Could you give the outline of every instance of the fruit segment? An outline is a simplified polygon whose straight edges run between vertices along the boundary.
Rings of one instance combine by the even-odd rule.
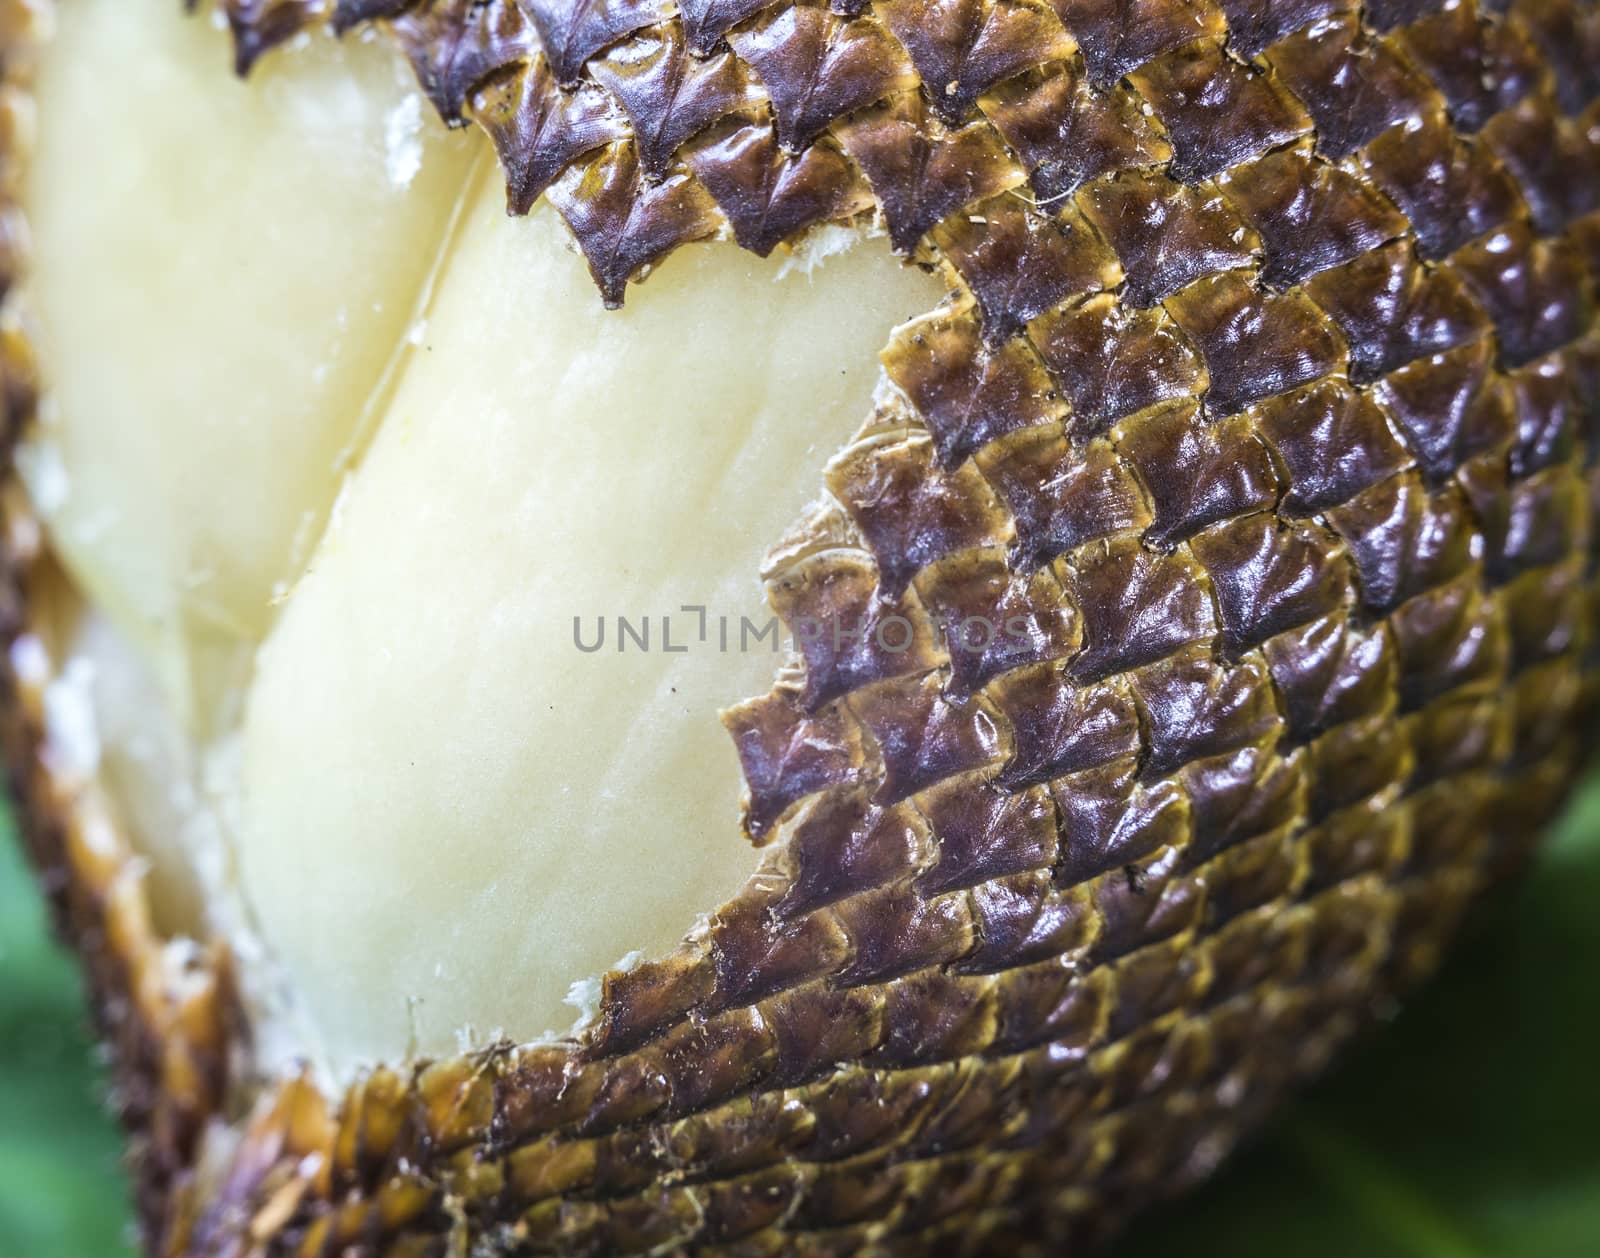
[[[241,83],[228,74],[229,41],[206,20],[175,18],[168,0],[91,0],[62,7],[37,83],[38,134],[25,197],[33,244],[29,304],[51,394],[22,462],[35,501],[79,581],[147,656],[183,722],[206,736],[235,719],[253,648],[273,619],[274,604],[309,552],[383,389],[478,153],[465,136],[450,136],[421,99],[405,61],[385,44],[321,37]]]
[[[866,240],[808,276],[717,242],[673,255],[616,311],[605,311],[556,214],[542,205],[527,219],[507,219],[492,184],[472,210],[382,426],[261,656],[244,726],[241,853],[245,888],[326,1034],[335,1063],[392,1056],[409,1042],[432,1054],[453,1049],[463,1027],[525,1039],[572,1024],[567,989],[636,950],[658,955],[741,887],[758,860],[738,831],[740,767],[717,710],[768,688],[785,655],[740,627],[770,622],[759,579],[763,554],[821,488],[823,463],[871,412],[879,347],[893,325],[937,300],[938,283],[892,259],[883,240]]]

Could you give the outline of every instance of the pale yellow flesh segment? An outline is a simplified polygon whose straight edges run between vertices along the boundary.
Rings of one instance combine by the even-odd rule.
[[[376,429],[319,545],[261,649],[245,709],[236,788],[218,803],[233,834],[243,890],[268,945],[285,967],[319,1043],[304,1046],[341,1077],[367,1061],[455,1051],[460,1033],[533,1038],[572,1023],[567,990],[636,950],[659,954],[740,886],[757,861],[737,832],[738,765],[716,710],[767,687],[780,660],[765,643],[738,650],[738,617],[767,617],[756,574],[765,551],[819,489],[821,465],[870,411],[878,349],[892,325],[935,304],[940,286],[868,240],[807,276],[718,243],[680,250],[617,312],[605,312],[562,224],[546,206],[525,220],[506,220],[496,179],[481,179],[420,324],[352,330],[349,353],[371,366],[414,337]],[[339,260],[366,239],[372,224],[324,198],[311,252],[294,232],[254,242],[290,294],[241,318],[231,299],[210,294],[214,327],[178,353],[171,327],[92,322],[81,336],[68,314],[105,287],[134,286],[199,248],[186,227],[153,234],[140,256],[98,254],[99,275],[46,257],[36,287],[60,312],[44,363],[52,380],[101,373],[100,393],[59,391],[63,424],[83,434],[61,445],[66,477],[91,512],[103,491],[128,517],[168,520],[147,535],[93,535],[68,548],[74,568],[146,651],[158,649],[107,591],[169,539],[189,480],[210,480],[214,544],[240,548],[226,588],[258,557],[256,513],[317,510],[328,494],[327,462],[357,425],[348,413],[267,419],[275,438],[259,456],[303,443],[322,452],[281,467],[206,461],[207,398],[188,374],[201,345],[204,371],[265,404],[285,404],[317,359],[258,355],[250,338],[295,341],[294,311],[358,308],[350,290],[371,272]],[[136,25],[211,94],[236,91],[216,65],[214,42],[147,14]],[[99,144],[148,150],[141,96],[116,115],[93,117]],[[283,56],[270,72],[336,101],[357,90],[317,78],[325,50]],[[134,37],[112,14],[126,0],[98,0],[63,45]],[[127,479],[106,452],[117,423],[94,400],[115,391],[143,475]],[[130,178],[119,213],[137,219],[166,205],[159,180]],[[179,601],[181,563],[168,556],[138,587],[151,602]],[[651,620],[651,650],[617,653],[617,617]],[[457,180],[456,155],[432,149],[414,188]],[[294,190],[261,178],[254,210],[292,210]],[[302,153],[290,144],[255,150],[250,164],[291,171]],[[197,165],[241,143],[232,129],[189,154]],[[215,251],[184,280],[203,294],[221,265]],[[575,615],[589,643],[605,618],[606,649],[587,655],[573,643]],[[428,249],[389,245],[394,258],[440,251],[443,218]],[[710,641],[698,642],[699,618],[681,605],[706,605]],[[663,651],[662,615],[688,652]],[[725,615],[734,629],[729,652],[719,650],[717,623]],[[74,143],[64,120],[51,144]]]
[[[474,155],[467,136],[450,136],[423,107],[404,61],[385,45],[322,39],[290,58],[269,59],[246,84],[230,74],[228,39],[205,18],[183,19],[175,0],[78,0],[58,7],[59,34],[45,56],[38,86],[38,143],[26,191],[37,279],[29,295],[53,402],[24,466],[60,550],[152,662],[188,723],[205,728],[271,620],[273,587],[292,576],[316,537],[343,474],[343,458],[405,329]]]
[[[768,616],[757,577],[763,553],[818,491],[821,464],[869,412],[879,348],[892,324],[933,304],[932,282],[867,246],[830,261],[810,282],[721,244],[675,254],[616,313],[604,310],[556,215],[542,206],[527,220],[506,220],[492,187],[471,214],[428,317],[427,334],[318,554],[261,654],[245,727],[243,871],[251,899],[324,1033],[334,1062],[385,1056],[412,1034],[424,1052],[446,1051],[464,1024],[521,1038],[569,1025],[568,984],[603,971],[631,949],[661,953],[740,886],[757,861],[738,833],[739,766],[717,709],[768,688],[780,659],[765,643],[738,650],[739,615]],[[616,617],[652,621],[651,651],[618,650]],[[574,645],[574,615],[591,645],[605,618],[606,648],[589,655]],[[670,617],[679,654],[663,651],[661,616]],[[708,607],[706,644],[685,604]],[[725,615],[735,631],[725,654],[716,622]]]

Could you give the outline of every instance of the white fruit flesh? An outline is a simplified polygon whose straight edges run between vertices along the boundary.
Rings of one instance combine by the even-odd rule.
[[[716,711],[769,685],[779,661],[767,640],[739,650],[738,618],[768,619],[756,577],[763,553],[819,489],[821,464],[867,414],[887,329],[938,300],[938,285],[867,241],[807,276],[718,243],[682,249],[610,313],[550,207],[510,221],[481,136],[452,137],[427,118],[387,46],[320,40],[270,59],[245,86],[227,77],[221,37],[157,0],[81,0],[65,10],[39,86],[39,148],[28,196],[37,260],[30,290],[53,407],[26,454],[30,488],[75,576],[152,670],[217,782],[209,804],[231,846],[230,868],[309,1025],[294,1040],[340,1076],[366,1061],[454,1051],[460,1035],[532,1038],[572,1022],[567,990],[636,950],[660,953],[739,887],[756,863],[737,835],[738,765]],[[618,650],[618,620],[649,617],[650,649]],[[719,617],[736,627],[727,651],[717,642]]]
[[[400,136],[410,118],[403,67],[377,48],[322,42],[240,86],[226,71],[224,40],[203,21],[180,21],[166,0],[93,0],[60,6],[60,36],[48,52],[38,93],[39,137],[27,194],[37,276],[31,298],[55,402],[48,443],[28,471],[59,546],[98,600],[154,660],[167,690],[187,720],[202,723],[247,664],[249,647],[270,623],[272,591],[302,560],[338,487],[346,458],[416,304],[420,284],[470,168],[469,145],[435,127]],[[389,167],[419,149],[426,160],[410,182],[389,178]]]

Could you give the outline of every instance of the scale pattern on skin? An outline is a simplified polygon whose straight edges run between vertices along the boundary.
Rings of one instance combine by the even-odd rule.
[[[143,980],[157,944],[123,878],[74,844],[39,744],[36,685],[15,675],[13,758],[29,796],[35,845],[103,994],[130,1123],[142,1134],[142,1203],[149,1234],[170,1252],[397,1253],[647,1253],[1052,1252],[1111,1233],[1135,1207],[1203,1176],[1279,1097],[1432,965],[1476,894],[1521,859],[1575,775],[1596,691],[1596,504],[1600,502],[1600,10],[1573,0],[1215,0],[778,0],[228,0],[241,68],[308,25],[377,23],[401,43],[442,115],[479,124],[500,151],[513,212],[547,195],[571,228],[608,303],[673,247],[719,234],[763,254],[823,222],[880,222],[896,250],[948,275],[953,301],[902,329],[882,357],[894,390],[827,471],[827,504],[776,546],[765,577],[786,622],[842,627],[804,638],[802,671],[728,716],[751,790],[745,829],[770,847],[760,875],[679,953],[607,977],[598,1025],[581,1044],[506,1050],[370,1077],[337,1102],[302,1080],[261,1099],[225,1175],[202,1191],[191,1173],[203,1132],[241,1080],[224,960],[210,961],[182,1010]],[[32,410],[31,369],[9,344],[5,396],[12,431]],[[984,643],[951,636],[963,616],[1023,626]],[[10,557],[20,579],[36,543],[13,504]],[[26,636],[20,601],[4,627]]]

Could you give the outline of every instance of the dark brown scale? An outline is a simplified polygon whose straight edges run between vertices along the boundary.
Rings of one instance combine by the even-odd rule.
[[[766,88],[781,144],[792,152],[809,144],[838,117],[917,84],[915,70],[897,42],[878,23],[844,21],[817,3],[777,5],[769,18],[729,38],[737,54],[752,67]]]
[[[1225,273],[1196,283],[1166,301],[1167,310],[1201,350],[1210,382],[1205,397],[1207,409],[1226,416],[1256,401],[1276,395],[1343,369],[1346,355],[1345,343],[1310,301],[1297,294],[1279,295],[1259,289],[1238,273]]]
[[[1012,573],[1001,550],[975,552],[943,564],[918,581],[918,593],[941,630],[942,642],[951,664],[946,689],[953,694],[968,694],[1005,672],[1033,663],[1061,658],[1075,652],[1079,644],[1076,610],[1065,599],[1055,578],[1047,571]]]
[[[1600,95],[1600,16],[1589,6],[1542,3],[1538,0],[1515,0],[1511,7],[1512,20],[1527,34],[1543,55],[1554,76],[1558,98],[1564,111],[1571,115],[1579,114]]]
[[[1497,674],[1506,668],[1508,643],[1502,618],[1469,574],[1408,601],[1389,620],[1397,645],[1401,671],[1400,710],[1411,711],[1457,688],[1471,684],[1492,685]]]
[[[1450,696],[1405,719],[1404,725],[1415,759],[1412,773],[1407,785],[1408,790],[1416,792],[1475,770],[1491,770],[1505,760],[1507,751],[1497,703],[1491,698],[1479,695]]]
[[[1585,466],[1592,466],[1600,452],[1600,337],[1591,332],[1584,339],[1565,349],[1562,354],[1571,381],[1577,407],[1581,439],[1585,446]],[[1600,298],[1600,255],[1591,253],[1588,262],[1589,273],[1596,286],[1596,301]],[[1579,248],[1590,250],[1600,245],[1600,235],[1593,240],[1576,242]],[[1594,225],[1600,230],[1600,219]]]
[[[1115,83],[1102,90],[1093,86],[1075,61],[1058,63],[1036,74],[1021,75],[999,86],[978,103],[1026,168],[1031,186],[1041,206],[1053,207],[1089,179],[1112,171],[1159,164],[1171,157],[1172,148],[1139,107],[1138,98]]]
[[[1398,121],[1427,107],[1433,94],[1425,81],[1409,70],[1388,42],[1365,35],[1355,14],[1322,20],[1278,43],[1263,54],[1290,92],[1299,100],[1314,121],[1318,152],[1334,160],[1348,155]]]
[[[1453,265],[1463,273],[1494,321],[1501,366],[1517,368],[1574,340],[1590,323],[1587,275],[1574,252],[1564,241],[1535,240],[1527,229],[1520,224],[1480,240],[1457,256]]]
[[[1253,841],[1264,847],[1274,836],[1280,841],[1299,825],[1304,811],[1304,756],[1281,757],[1272,740],[1263,745],[1248,745],[1221,755],[1191,763],[1181,771],[1179,779],[1190,799],[1194,829],[1186,854],[1190,865],[1203,867],[1239,845]],[[1282,886],[1269,883],[1269,889],[1258,898],[1262,904],[1283,892]],[[1267,856],[1268,863],[1275,865],[1267,854],[1258,852],[1242,858]],[[1267,873],[1289,872],[1275,867]]]
[[[1233,60],[1215,41],[1201,40],[1166,54],[1129,75],[1133,87],[1153,108],[1175,150],[1169,169],[1173,177],[1187,184],[1211,176],[1269,149],[1276,148],[1311,130],[1310,120],[1273,78]]]
[[[774,694],[741,705],[725,719],[739,752],[741,767],[751,795],[744,822],[752,838],[760,839],[800,799],[861,779],[864,775],[864,754],[853,723],[847,720],[842,709],[832,708],[809,718],[785,696]]]
[[[1288,148],[1232,170],[1217,181],[1223,193],[1260,235],[1263,258],[1261,280],[1273,287],[1286,288],[1328,268],[1348,261],[1405,231],[1406,219],[1380,194],[1345,169],[1318,160],[1310,153]]]
[[[1250,264],[1261,242],[1213,185],[1188,186],[1157,172],[1128,171],[1096,180],[1081,191],[1077,199],[1089,219],[1110,244],[1127,274],[1123,295],[1133,307],[1150,307],[1202,276]]]
[[[898,679],[852,695],[849,706],[872,739],[883,770],[871,802],[885,806],[895,804],[942,780],[995,763],[1003,758],[999,725],[983,700],[962,696],[951,698],[943,693],[936,677],[930,675],[919,679]]]
[[[1016,669],[991,691],[999,712],[1014,730],[1013,754],[997,780],[1008,789],[1015,789],[1138,755],[1141,746],[1137,710],[1126,688],[1110,682],[1088,687],[1075,684],[1063,669],[1055,665]]]
[[[646,172],[653,177],[664,175],[681,146],[720,118],[758,99],[748,88],[742,65],[729,53],[704,58],[691,55],[680,25],[671,22],[661,27],[659,37],[632,41],[592,65],[589,73],[615,98],[631,121],[635,145]]]
[[[1594,126],[1600,119],[1600,107],[1593,108],[1580,119],[1552,119],[1553,102],[1533,96],[1492,119],[1480,134],[1515,179],[1536,231],[1545,236],[1557,236],[1576,220],[1600,208],[1600,135]]]
[[[441,0],[437,3],[416,7],[395,18],[391,25],[396,40],[411,61],[422,89],[447,123],[460,123],[464,104],[479,83],[531,55],[539,48],[534,29],[515,0]]]
[[[1131,863],[1184,840],[1188,820],[1182,794],[1175,783],[1139,783],[1136,758],[1126,757],[1099,767],[1064,776],[1050,787],[1061,819],[1062,848],[1054,874],[1059,885],[1074,887],[1098,876],[1109,878],[1113,894],[1120,880],[1130,889],[1137,884],[1141,896],[1149,891],[1146,871]],[[1104,929],[1103,925],[1096,944],[1103,949]],[[1091,887],[1092,902],[1104,898]]]
[[[593,276],[608,307],[620,306],[628,278],[685,242],[710,236],[716,227],[713,202],[701,186],[683,173],[658,182],[647,180],[632,145],[618,145],[604,150],[585,167],[570,167],[546,193],[580,243]]]
[[[803,915],[876,886],[908,879],[932,861],[932,841],[924,821],[908,806],[882,808],[872,804],[864,791],[847,795],[829,791],[796,826],[783,854],[790,870],[788,890],[772,911],[785,919]]]
[[[1350,583],[1348,570],[1325,530],[1312,522],[1280,520],[1265,512],[1212,527],[1190,540],[1191,549],[1209,576],[1219,611],[1220,624],[1219,645],[1225,656],[1236,657],[1279,633],[1328,613],[1343,603]]]
[[[1471,517],[1459,492],[1449,488],[1431,496],[1418,474],[1409,471],[1384,481],[1327,513],[1330,524],[1344,538],[1353,561],[1362,602],[1371,614],[1386,615],[1415,595],[1419,595],[1462,572],[1470,562],[1472,535]]]
[[[626,131],[621,112],[608,94],[597,89],[562,93],[542,55],[505,75],[489,79],[473,93],[464,112],[492,138],[506,176],[508,212],[525,215],[549,187],[576,159],[623,138]]]
[[[1368,145],[1361,155],[1364,167],[1379,190],[1401,209],[1415,233],[1419,257],[1439,259],[1511,218],[1518,212],[1519,200],[1514,184],[1485,147],[1454,135],[1442,115],[1432,114],[1418,122],[1390,128]]]
[[[1445,6],[1446,0],[1366,0],[1362,7],[1367,22],[1376,30],[1387,31],[1413,23]]]
[[[982,979],[949,974],[923,974],[898,985],[885,1007],[885,1040],[871,1059],[872,1064],[899,1069],[928,1062],[956,1060],[985,1048],[993,1035],[993,1001],[991,984]],[[968,1191],[981,1187],[981,1183],[962,1185]]]
[[[1287,490],[1278,506],[1283,514],[1292,518],[1313,516],[1338,505],[1403,468],[1410,457],[1391,431],[1383,412],[1368,393],[1354,389],[1345,382],[1328,379],[1268,401],[1256,408],[1256,431],[1270,446],[1289,476]]]
[[[1392,644],[1380,626],[1365,628],[1337,612],[1274,637],[1262,647],[1288,722],[1287,736],[1304,743],[1336,726],[1383,713],[1393,693],[1394,671]]]
[[[953,780],[927,792],[918,804],[932,826],[939,850],[938,862],[915,882],[919,894],[928,895],[978,885],[994,877],[1034,870],[1049,870],[1057,856],[1056,815],[1048,792],[1041,786],[1018,792],[1000,790],[977,778]]]
[[[871,196],[855,167],[834,147],[816,143],[794,158],[783,152],[773,129],[767,125],[739,126],[723,135],[711,136],[687,154],[687,161],[730,222],[735,239],[744,248],[765,257],[784,240],[818,220],[846,218],[871,204]]]
[[[972,893],[982,942],[976,952],[959,964],[960,971],[976,973],[1017,973],[1017,968],[1036,961],[1046,961],[1081,948],[1094,926],[1086,902],[1074,892],[1057,893],[1047,872],[1033,872],[992,879],[974,888]],[[1017,1033],[1028,1038],[1038,1034],[1025,1011],[1017,1021]],[[1005,1002],[1008,1011],[1015,1009],[1009,1000]]]
[[[1164,987],[1174,962],[1182,960],[1182,948],[1161,958],[1167,964],[1151,966],[1152,957],[1137,955],[1144,949],[1177,936],[1196,925],[1204,907],[1204,880],[1184,868],[1180,845],[1163,847],[1154,854],[1110,870],[1089,881],[1089,892],[1104,921],[1091,956],[1098,964],[1122,960],[1115,973],[1119,998],[1111,1021],[1123,1036],[1166,1009],[1150,1009],[1151,986]],[[1122,991],[1121,979],[1130,971],[1144,970],[1146,991]],[[1189,818],[1185,816],[1175,839],[1186,843]],[[1182,980],[1181,972],[1170,976]]]
[[[1158,1025],[1165,1016],[1194,1006],[1203,1006],[1213,976],[1206,965],[1179,941],[1151,943],[1114,965],[1119,999],[1110,1019],[1110,1034],[1136,1045],[1141,1038],[1172,1035]],[[1108,1063],[1111,1102],[1121,1101],[1128,1110],[1138,1113],[1136,1098],[1149,1097],[1159,1104],[1166,1082],[1158,1074],[1152,1079],[1136,1058],[1130,1063]],[[1181,1162],[1183,1157],[1159,1136],[1152,1136],[1148,1151],[1154,1161]],[[1180,1077],[1176,1082],[1179,1087],[1194,1083]],[[1123,1153],[1131,1146],[1123,1144]]]
[[[708,55],[722,42],[729,30],[768,7],[773,0],[680,0],[678,8],[691,46],[699,55]]]
[[[1398,864],[1404,838],[1401,818],[1397,811],[1380,805],[1364,802],[1351,808],[1332,814],[1306,830],[1304,838],[1310,864],[1306,890],[1315,893],[1370,873],[1387,877]]]
[[[806,1254],[1081,1251],[1152,1199],[1196,1180],[1383,1005],[1430,970],[1484,886],[1517,866],[1574,777],[1600,698],[1600,332],[1600,14],[1571,0],[912,0],[227,0],[241,67],[316,22],[388,29],[445,119],[471,118],[495,141],[515,213],[548,195],[612,305],[673,248],[718,235],[764,256],[823,224],[884,227],[895,251],[941,271],[950,300],[895,333],[875,414],[827,469],[827,501],[772,556],[766,589],[797,650],[778,686],[726,714],[749,789],[744,828],[765,843],[759,875],[675,952],[605,976],[598,1023],[579,1040],[373,1072],[340,1103],[299,1082],[268,1096],[215,1198],[192,1173],[199,1131],[221,1122],[241,1042],[220,959],[199,968],[208,992],[180,1021],[133,982],[163,945],[63,842],[62,791],[23,711],[34,681],[0,676],[32,845],[89,960],[129,1122],[149,1136],[139,1169],[146,1232],[219,1253],[290,1183],[299,1205],[259,1243],[272,1253],[435,1252],[458,1219],[483,1252]],[[5,433],[30,420],[39,390],[26,344],[0,335]],[[29,553],[7,548],[0,624],[22,632]],[[197,1064],[206,1084],[180,1093],[153,1072],[166,1053]],[[6,91],[25,91],[28,56],[0,56]],[[5,276],[23,261],[7,216]],[[8,506],[8,538],[36,535]]]
[[[1378,718],[1346,724],[1331,730],[1308,744],[1304,752],[1311,771],[1311,786],[1307,801],[1309,817],[1319,822],[1406,783],[1412,775],[1413,753],[1404,724],[1391,714]]]
[[[913,402],[933,437],[941,467],[952,472],[978,450],[1010,432],[1034,428],[1064,414],[1065,407],[1043,366],[1024,341],[1011,339],[991,348],[972,312],[962,312],[919,321],[902,328],[882,356],[886,374]],[[1034,305],[1021,280],[1010,293],[989,292],[992,301]],[[1033,280],[1047,290],[1054,287],[1044,265]]]
[[[1016,535],[1011,554],[1013,566],[1026,571],[1080,545],[1121,532],[1141,530],[1152,518],[1135,477],[1105,439],[1078,446],[1043,425],[980,453],[979,467],[1012,514]]]
[[[1511,651],[1511,671],[1520,678],[1525,674],[1540,676],[1561,666],[1562,660],[1582,645],[1586,625],[1580,569],[1574,564],[1531,569],[1507,582],[1503,589]],[[1577,679],[1567,676],[1559,679],[1558,689],[1569,693],[1561,706],[1545,712],[1530,707],[1517,712],[1520,726],[1528,726],[1537,737],[1513,739],[1512,755],[1517,764],[1534,765],[1558,742],[1571,738],[1567,726],[1576,700]]]
[[[907,51],[926,89],[927,101],[939,119],[954,127],[966,119],[978,97],[997,83],[1030,68],[1071,55],[1073,44],[1048,6],[1032,0],[883,0],[875,8],[888,28]]]
[[[1184,0],[1052,0],[1062,21],[1081,49],[1092,82],[1101,89],[1167,51],[1204,36],[1216,37],[1224,29],[1220,14],[1208,4]]]
[[[882,982],[934,966],[953,963],[969,953],[976,939],[966,896],[956,893],[932,900],[907,887],[870,891],[834,907],[853,943],[854,958],[835,978],[841,986],[850,987]]]
[[[364,23],[380,19],[393,18],[418,4],[420,0],[335,0],[332,26],[336,32],[341,33]]]
[[[1300,965],[1299,942],[1291,923],[1269,909],[1248,910],[1228,922],[1217,934],[1212,953],[1213,977],[1205,1000],[1210,1008],[1247,995],[1259,987],[1280,985],[1292,978]],[[1235,1055],[1225,1035],[1208,1037],[1204,1042],[1212,1074],[1232,1070],[1243,1054]]]
[[[1064,564],[1064,585],[1084,616],[1085,647],[1072,663],[1073,676],[1083,681],[1097,681],[1169,655],[1180,647],[1215,633],[1213,607],[1201,573],[1190,554],[1182,546],[1167,552],[1153,552],[1132,538],[1119,538],[1089,545]]]
[[[1028,335],[1071,404],[1070,432],[1081,440],[1107,433],[1117,420],[1164,401],[1193,396],[1203,385],[1206,370],[1198,352],[1163,309],[1133,310],[1108,294],[1045,314],[1028,326]]]
[[[933,240],[958,269],[972,291],[982,313],[983,337],[990,344],[1012,340],[1023,326],[1069,296],[1113,288],[1124,276],[1117,255],[1073,206],[1035,208],[1014,191],[975,205],[968,213],[955,215],[933,231]]]
[[[1275,745],[1281,721],[1273,704],[1263,664],[1247,658],[1232,666],[1218,667],[1215,657],[1204,648],[1191,647],[1161,662],[1138,670],[1129,682],[1142,714],[1147,753],[1140,772],[1146,780],[1164,778],[1182,766],[1253,744]]]
[[[1319,20],[1341,12],[1354,12],[1358,6],[1357,0],[1217,0],[1226,17],[1228,32],[1226,43],[1229,49],[1244,58],[1252,58],[1291,34]]]
[[[716,971],[715,995],[704,1004],[710,1011],[748,1006],[761,999],[809,981],[825,978],[839,967],[848,956],[848,944],[836,921],[823,914],[778,916],[772,904],[753,898],[727,906],[714,916],[710,929],[710,947]]]
[[[1250,421],[1241,415],[1209,423],[1196,402],[1179,403],[1128,422],[1115,435],[1116,448],[1135,470],[1154,509],[1154,520],[1143,536],[1148,543],[1163,547],[1184,540],[1211,524],[1237,516],[1270,509],[1279,495],[1271,454],[1252,434]]]
[[[1311,279],[1304,291],[1333,318],[1349,347],[1350,377],[1358,383],[1371,383],[1413,362],[1465,345],[1488,332],[1488,320],[1461,280],[1448,270],[1427,268],[1415,258],[1410,243],[1397,242]]]
[[[1517,419],[1517,433],[1510,452],[1509,468],[1514,476],[1526,476],[1557,463],[1570,461],[1576,452],[1580,406],[1567,363],[1558,355],[1518,368],[1511,376],[1511,387]]]
[[[909,255],[925,233],[962,207],[988,198],[1021,182],[992,129],[980,124],[937,135],[928,128],[921,94],[900,97],[882,108],[858,116],[840,126],[840,139],[847,153],[863,169],[887,222],[890,241],[897,252]]]
[[[1438,487],[1470,458],[1508,445],[1517,429],[1511,391],[1506,379],[1493,370],[1494,346],[1487,338],[1390,373],[1372,389],[1372,396],[1386,411],[1430,486]]]
[[[1453,125],[1465,134],[1477,133],[1492,116],[1514,105],[1538,85],[1543,59],[1518,26],[1483,11],[1470,0],[1463,0],[1410,25],[1399,33],[1398,40],[1413,62],[1419,65],[1445,97]]]
[[[865,551],[846,555],[819,555],[780,574],[769,585],[769,599],[779,615],[794,631],[795,643],[805,663],[804,705],[812,711],[872,680],[927,671],[937,660],[930,626],[910,596],[889,600],[878,598],[878,570]],[[902,650],[903,625],[911,625],[912,636]]]
[[[579,4],[565,0],[515,0],[537,30],[539,43],[562,85],[573,85],[588,61],[618,39],[669,17],[675,6],[668,0],[580,0]],[[482,7],[484,0],[465,0],[474,7]]]
[[[319,19],[325,11],[322,0],[224,0],[224,8],[235,45],[235,72],[241,75],[248,74],[262,55],[291,38],[307,25]],[[197,0],[184,0],[184,7],[191,12],[195,9]]]
[[[1282,830],[1261,834],[1234,844],[1210,861],[1206,921],[1220,926],[1248,913],[1272,914],[1281,924],[1281,929],[1291,932],[1313,916],[1302,907],[1281,909],[1282,900],[1300,893],[1304,882],[1304,860],[1296,844],[1284,844]],[[1242,995],[1243,1000],[1259,1000],[1270,988]],[[1225,1065],[1226,1070],[1237,1069],[1235,1065]]]
[[[948,474],[936,468],[933,446],[922,433],[887,437],[856,447],[831,464],[827,474],[828,487],[845,506],[865,536],[877,562],[879,584],[886,594],[900,594],[914,574],[937,560],[961,550],[1007,541],[990,492],[976,468],[969,461]]]

